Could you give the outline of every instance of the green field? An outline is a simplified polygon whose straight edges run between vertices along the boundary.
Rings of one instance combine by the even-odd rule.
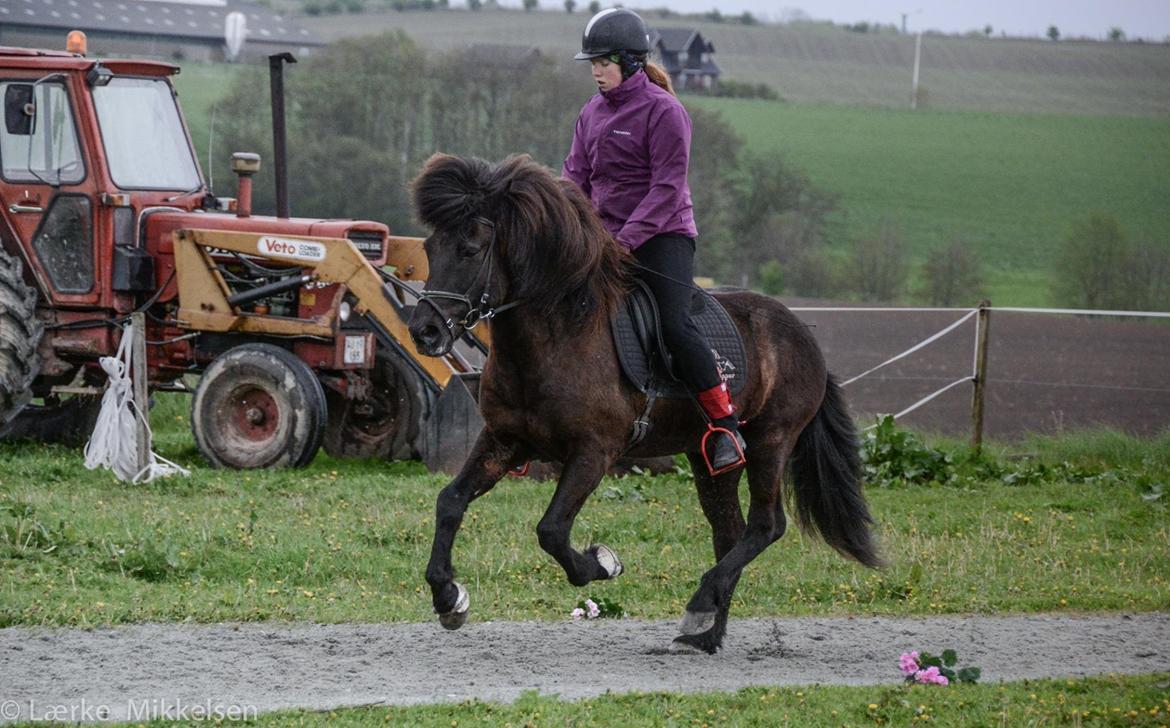
[[[1049,305],[1049,273],[1073,222],[1095,209],[1114,214],[1131,237],[1170,244],[1170,119],[888,110],[796,105],[764,101],[720,99],[688,99],[689,104],[720,112],[745,139],[748,151],[778,150],[819,185],[841,195],[840,209],[829,229],[830,244],[841,249],[860,236],[875,233],[883,220],[897,224],[918,261],[956,236],[974,248],[987,269],[988,292],[993,302],[1005,305]]]
[[[109,473],[86,471],[77,451],[7,444],[0,448],[0,626],[113,624],[144,621],[305,620],[324,622],[430,620],[432,607],[422,575],[430,545],[435,494],[448,478],[426,473],[419,464],[333,460],[322,454],[305,470],[230,472],[209,469],[197,454],[186,426],[186,400],[169,394],[152,413],[160,454],[194,468],[194,475],[137,486],[116,482]],[[749,567],[735,595],[734,616],[836,615],[1165,609],[1170,602],[1170,539],[1165,492],[1170,475],[1169,435],[1145,442],[1116,435],[1029,443],[1047,464],[1071,460],[1090,471],[1030,470],[1020,477],[967,477],[946,486],[870,488],[868,493],[890,568],[868,572],[793,529]],[[617,550],[627,567],[623,578],[576,590],[539,546],[533,530],[551,494],[552,484],[510,479],[472,506],[456,544],[455,563],[476,604],[476,619],[562,620],[585,595],[624,604],[631,617],[676,618],[710,563],[710,534],[687,476],[609,478],[603,482],[575,525],[575,544],[606,543]]]

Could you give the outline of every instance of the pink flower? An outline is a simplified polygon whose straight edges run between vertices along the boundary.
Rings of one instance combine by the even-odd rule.
[[[919,669],[917,661],[919,656],[917,651],[902,653],[900,657],[900,668],[903,673],[908,676],[914,675]]]
[[[595,602],[588,598],[585,602],[586,607],[588,611],[588,618],[593,619],[600,616],[600,608]]]
[[[947,685],[949,681],[945,676],[940,674],[938,666],[931,666],[916,673],[914,678],[918,683],[925,684],[932,684]]]
[[[579,607],[572,609],[571,616],[574,621],[578,621],[582,619],[586,613],[582,608]]]

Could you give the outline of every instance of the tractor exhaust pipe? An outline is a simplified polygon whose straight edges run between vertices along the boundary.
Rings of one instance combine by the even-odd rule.
[[[273,129],[276,206],[277,218],[290,218],[288,191],[287,159],[283,67],[284,63],[296,63],[295,57],[289,52],[269,55],[271,100]]]

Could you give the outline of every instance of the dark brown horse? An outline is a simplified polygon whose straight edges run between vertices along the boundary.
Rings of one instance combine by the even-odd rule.
[[[631,426],[645,406],[645,397],[623,379],[608,327],[633,274],[633,260],[604,229],[589,202],[576,187],[525,156],[510,157],[495,166],[482,160],[435,154],[412,185],[418,215],[431,232],[425,244],[430,270],[424,298],[409,321],[416,348],[429,356],[445,353],[466,328],[491,317],[492,346],[482,374],[479,403],[486,425],[459,475],[438,494],[434,541],[426,576],[441,623],[451,630],[465,623],[470,600],[465,588],[456,582],[451,557],[454,539],[470,501],[486,493],[512,469],[534,457],[564,464],[552,501],[537,526],[538,540],[576,586],[616,577],[623,569],[613,549],[599,544],[577,552],[569,541],[574,519],[611,464],[621,455],[652,456],[685,452],[691,463],[701,506],[712,527],[716,565],[703,576],[687,607],[675,645],[714,653],[722,644],[731,597],[743,568],[786,531],[781,485],[786,475],[798,522],[843,554],[871,567],[879,563],[866,504],[860,488],[856,429],[812,335],[781,303],[744,290],[716,295],[738,326],[750,358],[748,383],[734,401],[743,420],[750,503],[745,523],[737,493],[742,469],[710,477],[697,446],[706,426],[694,404],[683,400],[659,400],[652,410],[652,431],[635,450],[625,453]]]

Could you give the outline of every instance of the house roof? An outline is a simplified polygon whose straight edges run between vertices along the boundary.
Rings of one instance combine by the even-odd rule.
[[[656,28],[651,30],[651,47],[657,47],[660,43],[664,52],[686,52],[696,40],[701,44],[701,50],[705,52],[714,52],[713,44],[705,41],[696,28]]]
[[[233,11],[243,12],[246,18],[247,40],[255,42],[271,42],[301,45],[324,45],[323,41],[308,30],[298,26],[289,18],[263,6],[245,2],[230,1],[222,5],[197,4],[185,2],[161,2],[157,0],[0,0],[0,24],[26,27],[59,28],[64,32],[72,29],[148,35],[162,35],[203,40],[223,40],[226,16]]]

